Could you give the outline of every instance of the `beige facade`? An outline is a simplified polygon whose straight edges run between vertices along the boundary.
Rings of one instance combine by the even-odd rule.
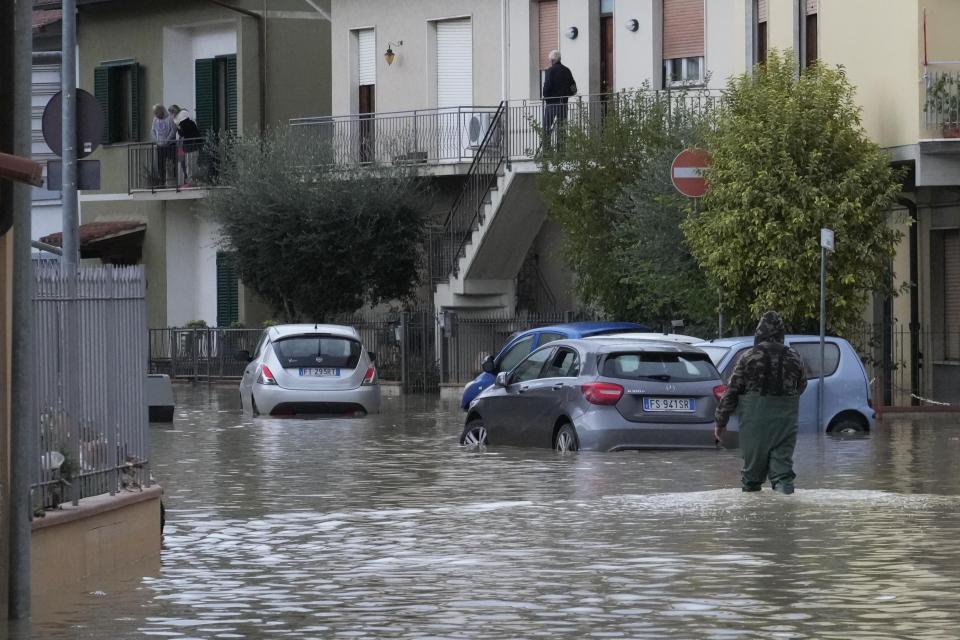
[[[295,117],[330,114],[331,88],[329,0],[307,3],[297,0],[273,0],[264,15],[264,3],[248,0],[231,3],[239,12],[208,2],[182,0],[160,3],[133,3],[117,1],[81,3],[78,25],[79,64],[78,86],[95,94],[95,69],[109,64],[133,62],[139,65],[139,124],[134,136],[103,146],[90,157],[101,162],[101,190],[81,195],[81,222],[107,221],[139,221],[147,223],[141,258],[146,267],[148,282],[148,320],[151,327],[177,326],[194,319],[217,325],[217,228],[206,216],[203,189],[152,189],[143,167],[156,162],[156,148],[151,146],[152,104],[180,104],[197,120],[200,97],[195,90],[197,60],[236,56],[236,130],[240,134],[284,123]],[[255,326],[268,312],[240,287],[238,320]]]

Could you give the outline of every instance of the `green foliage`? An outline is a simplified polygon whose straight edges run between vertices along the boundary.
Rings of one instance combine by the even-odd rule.
[[[425,212],[429,204],[424,184],[408,169],[375,167],[344,169],[329,162],[329,147],[284,127],[261,136],[227,137],[217,145],[218,179],[208,201],[212,215],[220,223],[224,249],[233,252],[239,279],[271,307],[277,316],[287,321],[322,320],[338,313],[352,312],[365,304],[410,297],[418,283]]]
[[[207,328],[208,326],[206,321],[202,319],[197,319],[195,320],[191,320],[186,322],[184,326],[186,328]]]
[[[562,143],[546,150],[541,158],[541,184],[550,216],[564,229],[565,255],[576,274],[580,299],[616,317],[669,326],[669,320],[683,318],[689,326],[703,325],[711,315],[716,294],[710,294],[705,280],[685,247],[679,225],[684,215],[682,196],[677,195],[669,180],[670,165],[678,152],[700,141],[703,113],[710,101],[706,94],[694,91],[655,93],[645,89],[613,95],[607,103],[590,103],[589,108],[572,105],[569,124],[561,136]]]
[[[832,331],[841,333],[858,325],[870,293],[889,290],[889,265],[902,234],[887,226],[886,214],[901,186],[885,154],[865,136],[853,90],[841,69],[832,69],[821,63],[796,78],[790,56],[771,51],[766,65],[730,81],[725,102],[705,140],[712,157],[708,192],[696,208],[691,206],[683,229],[694,257],[724,292],[724,311],[734,325],[750,328],[765,309],[779,310],[792,331],[815,331],[819,323],[819,230],[826,226],[836,232],[836,251],[830,255],[828,277],[828,320]]]

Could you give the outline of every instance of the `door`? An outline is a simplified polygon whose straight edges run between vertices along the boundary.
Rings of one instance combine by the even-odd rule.
[[[581,394],[574,383],[579,375],[581,357],[575,349],[568,347],[558,347],[547,361],[539,377],[529,383],[526,393],[530,412],[529,418],[521,424],[518,436],[524,445],[530,446],[553,447],[553,428],[562,414],[571,393]]]
[[[525,435],[528,429],[527,425],[537,414],[537,396],[529,392],[533,391],[533,384],[540,376],[544,366],[554,352],[553,348],[548,346],[531,354],[516,367],[508,380],[508,384],[497,394],[487,400],[482,414],[492,443],[517,446],[530,444]]]
[[[357,40],[358,114],[358,156],[360,162],[372,162],[376,159],[375,146],[375,116],[376,59],[375,33],[373,29],[357,30]]]
[[[470,18],[436,22],[436,74],[436,101],[439,111],[437,128],[439,160],[460,160],[470,143],[469,128],[472,115],[469,108],[473,102],[472,45],[472,24]]]
[[[606,94],[614,92],[614,38],[613,15],[601,15],[600,20],[600,53],[599,57],[600,63],[600,94]]]

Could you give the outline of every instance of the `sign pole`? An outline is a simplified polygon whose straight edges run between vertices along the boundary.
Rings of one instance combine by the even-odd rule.
[[[75,273],[79,263],[79,218],[77,194],[77,151],[76,66],[76,0],[62,0],[62,53],[61,76],[62,106],[62,250],[61,267],[64,273]]]
[[[826,314],[826,284],[827,252],[834,249],[834,234],[832,230],[824,228],[821,231],[820,306],[820,352],[818,398],[818,424],[821,430],[825,429],[824,420],[824,389]]]

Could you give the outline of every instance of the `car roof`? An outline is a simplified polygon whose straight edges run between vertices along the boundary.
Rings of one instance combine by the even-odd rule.
[[[516,335],[525,335],[534,332],[550,332],[559,333],[571,338],[584,337],[610,331],[647,331],[646,327],[637,323],[617,321],[587,321],[583,322],[572,322],[533,328],[522,332]]]
[[[669,334],[650,332],[624,332],[606,336],[592,336],[588,338],[591,340],[598,340],[610,338],[637,340],[657,340],[669,342],[677,342],[689,344],[695,344],[705,342],[702,338],[678,334]]]
[[[695,343],[699,347],[724,347],[731,348],[746,343],[753,344],[755,339],[754,336],[742,336],[717,339]],[[784,339],[792,342],[815,341],[819,341],[819,335],[807,334],[787,334]],[[836,336],[826,336],[825,340],[829,342],[846,342],[844,339]]]
[[[300,335],[310,335],[323,334],[353,338],[359,338],[358,332],[352,327],[340,325],[322,324],[288,324],[284,325],[276,325],[269,328],[273,338],[277,339]]]
[[[649,340],[625,339],[614,337],[598,337],[586,339],[572,339],[556,341],[548,345],[561,346],[565,345],[579,347],[585,350],[597,353],[608,353],[620,351],[638,351],[672,353],[695,353],[700,354],[705,353],[698,348],[686,343],[660,340]]]

